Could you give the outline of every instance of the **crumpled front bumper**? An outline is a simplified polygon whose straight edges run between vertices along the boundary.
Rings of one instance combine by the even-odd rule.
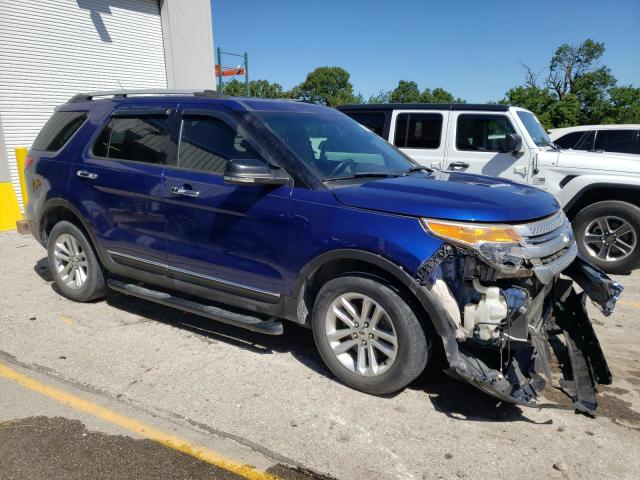
[[[562,273],[571,279],[555,277],[539,295],[539,322],[528,323],[528,342],[520,342],[518,349],[508,352],[510,359],[506,368],[502,369],[493,368],[465,342],[457,338],[452,326],[456,322],[445,322],[451,327],[450,332],[442,336],[445,352],[449,365],[447,373],[455,378],[463,380],[483,391],[503,401],[535,407],[537,397],[551,380],[551,348],[548,336],[562,333],[564,337],[563,345],[559,342],[553,347],[564,346],[570,362],[572,376],[561,381],[560,386],[565,393],[570,396],[577,411],[594,416],[597,407],[596,394],[598,384],[610,384],[612,380],[610,371],[586,310],[587,297],[606,315],[611,314],[623,287],[579,256]],[[573,282],[583,290],[578,294]]]

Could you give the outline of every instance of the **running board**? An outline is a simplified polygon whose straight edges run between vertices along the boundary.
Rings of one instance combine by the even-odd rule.
[[[134,284],[114,279],[108,279],[107,283],[110,288],[116,291],[195,314],[224,323],[253,331],[271,335],[283,335],[283,326],[281,322],[273,319],[267,320],[248,314],[241,314],[218,307],[210,305],[206,305],[179,297],[177,297],[165,292],[151,289]]]

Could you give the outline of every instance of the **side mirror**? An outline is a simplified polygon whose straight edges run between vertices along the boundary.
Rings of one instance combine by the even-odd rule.
[[[520,151],[522,147],[522,137],[518,134],[512,133],[508,133],[505,138],[504,148],[503,152],[507,152],[516,153]]]
[[[274,169],[264,162],[257,159],[232,159],[227,162],[224,172],[224,182],[236,185],[281,185],[289,182],[289,177],[280,169]]]

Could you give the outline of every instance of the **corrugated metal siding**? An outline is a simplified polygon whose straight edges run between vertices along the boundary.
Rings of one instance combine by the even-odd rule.
[[[85,91],[126,88],[166,88],[166,72],[159,5],[158,0],[21,0],[0,0],[0,112],[12,179],[21,203],[14,147],[29,146],[56,106],[67,101],[73,94]]]

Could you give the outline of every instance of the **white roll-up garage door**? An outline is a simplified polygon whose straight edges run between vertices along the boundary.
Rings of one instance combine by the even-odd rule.
[[[159,4],[157,0],[21,0],[0,0],[0,118],[12,179],[21,202],[14,150],[16,146],[29,146],[56,106],[65,102],[76,93],[92,90],[146,88],[166,88],[166,74]]]

